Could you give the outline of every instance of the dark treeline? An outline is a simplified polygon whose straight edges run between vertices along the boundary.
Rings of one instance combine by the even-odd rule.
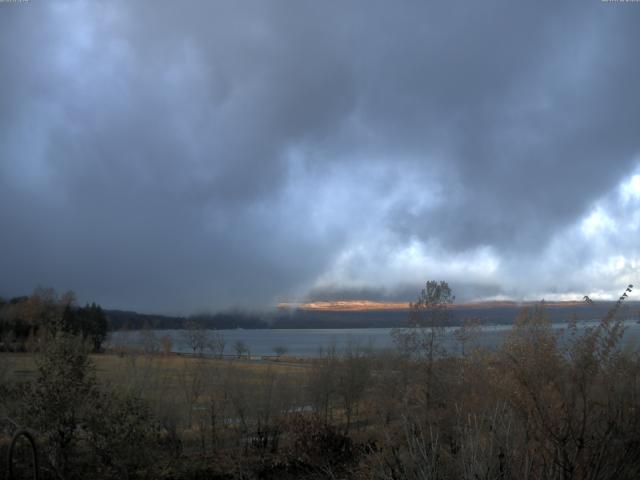
[[[108,327],[106,315],[100,306],[93,303],[82,306],[77,305],[74,293],[70,291],[58,296],[52,288],[38,288],[29,296],[20,296],[5,300],[0,297],[0,350],[35,350],[41,348],[47,337],[62,332],[78,336],[90,344],[95,351],[99,351],[106,336]]]
[[[159,329],[178,329],[183,328],[186,317],[169,316],[150,314],[144,314],[131,311],[114,310],[108,309],[104,311],[108,319],[108,326],[110,331],[126,329],[139,330],[144,328]]]
[[[223,312],[212,314],[200,314],[187,317],[158,315],[116,310],[106,310],[110,330],[128,329],[132,330],[149,329],[186,329],[189,321],[197,323],[200,328],[207,329],[233,329],[237,328],[250,329],[256,329],[269,328],[269,324],[260,316],[241,312]]]

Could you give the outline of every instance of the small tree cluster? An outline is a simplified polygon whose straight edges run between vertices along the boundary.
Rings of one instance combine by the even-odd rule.
[[[99,351],[106,337],[108,325],[106,315],[100,306],[94,303],[81,307],[77,305],[73,291],[58,296],[53,289],[37,288],[31,296],[25,297],[17,297],[5,302],[0,303],[0,343],[4,349],[15,349],[40,348],[46,335],[55,335],[60,332],[81,336],[83,340],[89,342],[95,351]]]

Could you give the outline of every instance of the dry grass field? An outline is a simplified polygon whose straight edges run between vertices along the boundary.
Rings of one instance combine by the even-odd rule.
[[[270,372],[290,376],[301,375],[309,365],[309,363],[288,361],[284,362],[261,360],[231,359],[227,358],[223,359],[177,355],[158,355],[130,354],[122,355],[107,353],[103,354],[91,354],[90,358],[95,368],[95,373],[99,382],[120,387],[127,387],[143,380],[151,381],[151,377],[161,378],[165,387],[172,389],[180,389],[184,384],[179,380],[186,373],[196,368],[213,369],[232,368],[242,372],[242,376],[248,378],[258,378]],[[12,382],[35,379],[37,372],[37,353],[28,353],[0,352],[0,379]]]

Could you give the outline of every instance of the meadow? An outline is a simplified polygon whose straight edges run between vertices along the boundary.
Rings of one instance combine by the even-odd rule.
[[[625,330],[624,298],[598,322],[585,325],[574,319],[562,331],[552,326],[543,304],[523,309],[499,346],[490,350],[477,341],[479,326],[471,321],[455,331],[456,351],[448,350],[446,296],[437,295],[418,304],[412,316],[413,326],[393,331],[394,349],[378,350],[353,342],[340,349],[328,348],[315,357],[302,359],[256,360],[247,355],[224,359],[150,351],[121,349],[113,353],[92,353],[80,337],[61,332],[42,338],[36,352],[0,354],[0,418],[12,418],[14,428],[4,426],[1,448],[6,449],[16,425],[27,427],[37,437],[41,478],[278,479],[375,479],[384,480],[471,479],[635,479],[640,473],[640,355],[633,343],[622,343]],[[24,441],[12,464],[26,476],[34,470]]]

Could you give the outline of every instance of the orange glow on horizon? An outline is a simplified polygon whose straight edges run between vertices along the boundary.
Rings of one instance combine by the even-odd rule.
[[[343,301],[318,301],[299,304],[280,303],[277,308],[296,308],[302,310],[342,311],[387,310],[403,310],[409,308],[409,303],[393,302],[380,302],[364,300],[345,300]]]
[[[341,300],[339,301],[317,301],[302,303],[280,303],[276,306],[280,309],[293,309],[315,311],[357,311],[380,310],[407,310],[411,307],[409,302],[386,302],[363,300]],[[513,307],[523,307],[540,303],[532,301],[518,302],[506,300],[492,300],[490,301],[476,301],[472,302],[455,304],[451,305],[452,308],[490,308]],[[584,303],[580,301],[553,301],[544,303],[548,307],[556,307],[579,306]]]

